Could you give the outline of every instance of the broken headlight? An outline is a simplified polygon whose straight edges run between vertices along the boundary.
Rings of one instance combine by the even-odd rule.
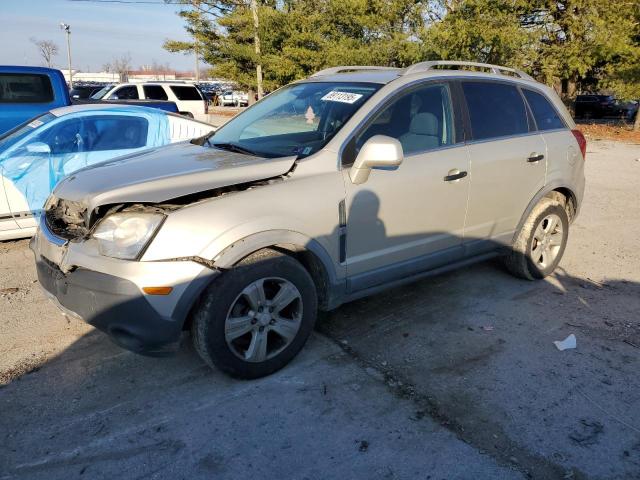
[[[129,260],[136,259],[143,250],[158,229],[165,217],[161,214],[151,213],[122,212],[109,215],[100,221],[92,235],[98,242],[98,247],[100,254],[110,257]]]

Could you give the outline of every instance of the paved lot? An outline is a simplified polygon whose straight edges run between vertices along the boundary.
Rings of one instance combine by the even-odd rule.
[[[252,382],[234,381],[202,365],[186,338],[180,354],[168,359],[147,359],[118,349],[90,327],[64,318],[39,293],[26,241],[0,243],[0,440],[0,479],[9,478],[263,478],[324,479],[328,478],[511,479],[640,479],[640,251],[640,147],[596,141],[590,144],[587,163],[588,193],[581,217],[573,227],[561,270],[547,281],[532,283],[512,279],[496,262],[485,263],[346,305],[324,318],[301,357],[275,376]],[[577,349],[559,352],[552,343],[571,333],[577,336]]]

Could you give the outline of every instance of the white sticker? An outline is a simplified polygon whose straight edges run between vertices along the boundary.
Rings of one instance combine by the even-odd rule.
[[[355,103],[358,100],[364,95],[359,94],[347,92],[331,91],[321,98],[322,101],[330,101],[351,104]]]
[[[43,122],[39,120],[36,119],[29,123],[28,126],[35,129],[36,128],[44,124],[43,123]]]

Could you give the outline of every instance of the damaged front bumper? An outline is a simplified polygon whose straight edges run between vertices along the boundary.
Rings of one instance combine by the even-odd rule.
[[[101,256],[93,240],[77,243],[68,242],[54,235],[41,220],[39,228],[29,245],[34,252],[39,282],[46,293],[66,315],[81,319],[109,335],[116,344],[134,352],[149,355],[162,355],[175,350],[178,344],[183,326],[193,304],[202,291],[219,272],[192,261],[165,261],[149,262],[120,260]],[[169,286],[173,288],[169,295],[146,295],[141,288],[152,286]]]

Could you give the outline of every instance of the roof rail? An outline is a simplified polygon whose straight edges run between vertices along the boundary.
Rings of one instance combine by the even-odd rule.
[[[504,74],[507,72],[514,74],[523,79],[530,80],[534,80],[531,76],[520,70],[507,67],[484,63],[464,61],[427,61],[418,63],[406,68],[402,75],[405,75],[432,70],[439,66],[463,66],[476,67],[488,69],[495,74]]]
[[[400,70],[394,67],[370,66],[340,66],[338,67],[332,67],[321,70],[311,75],[310,77],[316,77],[320,76],[331,75],[344,72],[355,71],[361,71],[384,70]]]

